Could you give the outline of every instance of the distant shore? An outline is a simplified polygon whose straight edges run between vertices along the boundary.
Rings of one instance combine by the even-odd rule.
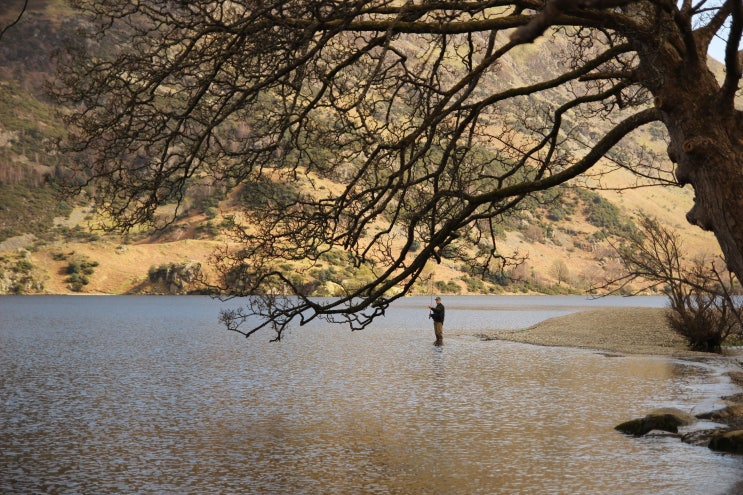
[[[500,330],[488,332],[482,335],[485,339],[502,340],[540,345],[585,348],[624,354],[647,354],[663,356],[686,357],[710,356],[710,354],[689,350],[684,339],[673,331],[667,324],[665,316],[666,308],[625,307],[588,310],[549,319],[522,330]]]

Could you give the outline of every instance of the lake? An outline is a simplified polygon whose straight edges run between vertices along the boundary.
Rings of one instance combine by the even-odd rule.
[[[717,356],[698,362],[647,356],[614,357],[590,350],[544,347],[477,339],[480,330],[523,328],[550,317],[601,306],[663,306],[663,297],[590,299],[572,296],[448,296],[444,347],[436,348],[425,296],[397,300],[382,319],[359,333],[319,323],[291,330],[280,343],[270,343],[268,332],[246,339],[223,328],[217,320],[219,310],[229,304],[198,296],[0,296],[0,494],[401,494],[730,494],[743,492],[743,457],[721,454],[671,438],[631,438],[614,431],[614,425],[661,407],[676,407],[696,413],[722,406],[718,397],[738,391],[723,374],[731,362]]]

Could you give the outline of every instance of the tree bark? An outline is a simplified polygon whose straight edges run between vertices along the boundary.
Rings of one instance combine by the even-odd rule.
[[[704,229],[713,231],[726,259],[729,269],[735,273],[739,280],[743,280],[743,143],[739,137],[730,137],[718,132],[718,138],[714,141],[715,145],[705,146],[706,151],[700,156],[696,158],[690,180],[695,192],[695,205],[687,214],[687,221]]]
[[[669,157],[676,163],[676,177],[680,185],[691,184],[695,192],[694,207],[685,215],[689,222],[715,234],[730,270],[743,281],[743,113],[725,106],[720,101],[720,87],[712,74],[703,70],[702,77],[690,78],[676,77],[673,86],[665,85],[655,89],[655,104],[661,111],[670,135]],[[686,73],[700,76],[700,70],[691,70]]]

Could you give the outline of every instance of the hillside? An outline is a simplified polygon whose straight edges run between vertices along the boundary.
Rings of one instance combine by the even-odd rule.
[[[65,157],[52,153],[49,143],[64,132],[53,105],[44,97],[43,82],[52,72],[51,54],[77,26],[74,18],[61,0],[32,1],[25,16],[0,42],[0,293],[75,293],[100,294],[149,293],[184,293],[200,290],[194,280],[199,273],[209,275],[209,255],[225,241],[218,231],[224,217],[235,210],[234,198],[225,198],[221,192],[194,187],[189,196],[187,212],[165,232],[136,232],[125,237],[101,233],[94,228],[98,219],[84,201],[61,200],[55,196],[46,179],[65,173]],[[562,187],[548,205],[534,204],[530,210],[507,220],[498,247],[504,255],[516,252],[529,257],[525,264],[508,274],[515,282],[499,277],[484,281],[468,275],[468,267],[450,259],[429,267],[432,282],[421,283],[417,290],[424,293],[582,292],[618,268],[600,234],[625,225],[638,210],[655,217],[680,232],[690,255],[719,253],[713,236],[687,224],[683,217],[692,204],[692,189],[647,188],[594,192]],[[314,286],[316,295],[332,295],[335,282],[362,279],[366,274],[348,268],[343,253],[334,253],[304,275]],[[523,60],[513,60],[513,65],[503,70],[514,79],[527,72],[556,70],[528,54],[541,47],[526,47]],[[627,171],[615,171],[603,179],[608,189],[620,189],[633,183]],[[13,8],[0,13],[0,21],[7,23]],[[528,62],[530,71],[517,70]],[[21,5],[19,0],[6,5]]]

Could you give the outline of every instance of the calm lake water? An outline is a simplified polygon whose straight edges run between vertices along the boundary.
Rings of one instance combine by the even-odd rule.
[[[737,391],[721,374],[731,364],[721,357],[698,362],[649,357],[610,357],[598,352],[479,340],[475,335],[482,330],[525,327],[550,317],[599,306],[663,306],[663,298],[589,300],[578,297],[446,297],[447,317],[444,348],[434,348],[427,298],[407,298],[396,303],[378,323],[360,333],[319,324],[291,331],[281,343],[269,343],[268,333],[246,339],[221,327],[216,318],[223,303],[204,297],[22,297],[0,297],[0,494],[386,494],[730,494],[743,492],[743,457],[719,454],[669,438],[631,438],[615,432],[614,425],[666,405],[696,413],[721,406],[718,397]]]

